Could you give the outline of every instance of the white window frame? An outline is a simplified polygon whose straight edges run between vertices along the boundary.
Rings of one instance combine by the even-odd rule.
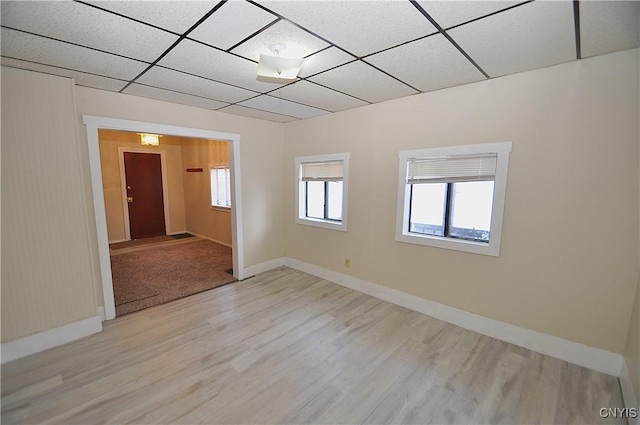
[[[492,256],[499,256],[501,239],[509,157],[512,147],[512,142],[501,142],[495,143],[399,151],[399,169],[396,232],[396,241]],[[407,169],[410,159],[462,155],[476,155],[478,154],[497,154],[497,160],[494,184],[494,194],[490,233],[490,239],[488,243],[413,233],[409,233],[410,195],[410,186],[407,182]]]
[[[232,205],[213,204],[213,189],[211,179],[211,174],[213,170],[226,170],[228,176],[228,180],[229,186],[227,187],[228,193],[229,202],[231,202],[231,194],[230,190],[231,180],[230,167],[226,165],[221,166],[211,165],[209,167],[209,185],[210,205],[211,209],[221,209],[230,210]]]
[[[295,222],[299,224],[347,232],[347,226],[348,198],[350,153],[331,154],[295,157],[295,180],[296,184],[295,199]],[[310,218],[306,216],[305,185],[301,178],[302,163],[335,162],[337,161],[343,161],[343,168],[342,219],[340,222],[327,220]]]

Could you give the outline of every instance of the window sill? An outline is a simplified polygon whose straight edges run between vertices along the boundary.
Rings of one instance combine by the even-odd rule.
[[[485,243],[466,240],[449,238],[429,235],[423,235],[405,232],[396,235],[396,241],[401,242],[441,248],[478,254],[492,256],[499,256],[499,245],[494,242]]]
[[[210,209],[213,210],[217,211],[230,213],[231,211],[231,207],[223,206],[210,206]]]
[[[345,232],[348,231],[347,230],[345,221],[339,222],[318,219],[304,218],[297,218],[295,223],[310,226],[317,227]]]

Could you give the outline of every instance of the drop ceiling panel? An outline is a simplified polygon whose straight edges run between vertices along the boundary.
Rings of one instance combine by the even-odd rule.
[[[67,1],[55,1],[37,2],[35,6],[30,1],[11,1],[2,3],[2,25],[17,28],[37,34],[102,50],[112,53],[146,61],[153,61],[173,43],[177,40],[177,36],[151,27],[77,2]]]
[[[40,63],[47,65],[62,67],[84,72],[92,73],[108,77],[129,80],[134,78],[149,65],[141,62],[102,52],[13,30],[1,28],[1,37],[2,55],[9,57]]]
[[[300,118],[308,118],[326,114],[329,112],[323,110],[266,95],[263,95],[258,97],[241,102],[239,105],[253,108],[269,112]]]
[[[353,56],[335,47],[331,47],[329,48],[305,58],[304,64],[299,74],[300,77],[304,78],[346,63],[355,60]]]
[[[580,27],[582,47],[581,51],[582,57],[588,57],[638,47],[640,43],[640,3],[636,1],[582,1],[580,5]]]
[[[298,118],[282,115],[241,106],[237,105],[232,105],[219,110],[219,112],[224,112],[236,115],[239,115],[247,117],[277,122],[283,122],[281,123],[297,120]]]
[[[258,93],[195,76],[155,66],[147,72],[135,82],[152,86],[165,88],[172,90],[225,102],[234,103],[254,96]]]
[[[222,6],[212,15],[189,34],[189,38],[195,39],[220,48],[226,50],[235,45],[278,18],[274,15],[244,1],[229,1]]]
[[[280,21],[232,50],[235,53],[255,61],[259,61],[260,54],[271,54],[271,46],[278,44],[283,45],[287,48],[281,52],[281,56],[298,58],[307,56],[329,46],[328,43],[306,32],[286,21]]]
[[[269,94],[270,95],[297,102],[334,112],[342,110],[350,109],[355,107],[367,105],[368,103],[358,99],[307,81],[300,81],[293,84],[288,85]]]
[[[448,34],[492,77],[530,70],[557,64],[576,59],[575,39],[572,2],[537,1],[449,30]]]
[[[438,34],[417,41],[394,48],[366,58],[366,61],[395,76],[424,92],[468,83],[485,79],[478,69],[460,53],[444,36]],[[413,59],[407,62],[407,58]]]
[[[420,0],[418,2],[423,9],[444,29],[502,10],[520,3],[516,1],[431,1]]]
[[[225,106],[229,103],[220,102],[218,101],[190,95],[138,84],[132,84],[123,91],[122,93],[143,97],[160,100],[208,109],[217,109]]]
[[[157,64],[183,71],[255,91],[264,92],[276,89],[278,85],[256,81],[257,64],[249,60],[226,53],[221,51],[190,40],[184,40],[169,53]]]
[[[90,3],[100,7],[177,33],[182,34],[192,26],[216,4],[214,3],[199,1],[90,1]]]
[[[328,1],[324,2],[314,1],[308,1],[301,4],[295,1],[261,1],[263,5],[317,34],[321,35],[328,40],[354,54],[361,56],[373,53],[422,36],[436,32],[436,30],[429,22],[410,2],[390,1]]]
[[[2,65],[17,68],[35,71],[74,79],[77,85],[112,91],[120,91],[128,82],[119,80],[81,72],[50,66],[3,57],[1,59]]]
[[[374,103],[418,93],[406,85],[394,79],[366,64],[360,61],[356,61],[323,73],[310,78],[310,80],[364,100]]]

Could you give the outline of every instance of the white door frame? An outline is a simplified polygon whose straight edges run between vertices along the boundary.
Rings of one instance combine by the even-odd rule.
[[[98,249],[106,320],[115,318],[115,305],[107,231],[100,158],[98,129],[107,129],[151,133],[204,139],[227,140],[230,144],[230,162],[232,207],[231,211],[233,268],[234,277],[239,280],[244,279],[243,239],[240,155],[240,135],[238,134],[161,124],[86,115],[82,115],[83,122],[86,126],[88,143],[89,159],[98,244]]]
[[[163,206],[165,222],[165,233],[169,235],[170,224],[169,213],[168,183],[166,165],[166,156],[164,150],[157,150],[146,148],[140,148],[118,147],[119,163],[121,185],[125,232],[125,240],[131,240],[131,236],[129,212],[129,205],[127,192],[126,173],[124,159],[124,153],[140,153],[160,155],[161,163],[162,193],[163,191]]]

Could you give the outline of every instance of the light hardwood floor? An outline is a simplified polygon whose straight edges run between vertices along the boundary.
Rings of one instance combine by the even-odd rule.
[[[88,424],[99,423],[345,423],[563,423],[626,423],[599,417],[601,407],[622,407],[618,379],[483,336],[285,267],[240,282],[119,318],[107,324],[103,332],[2,366],[2,423]]]

